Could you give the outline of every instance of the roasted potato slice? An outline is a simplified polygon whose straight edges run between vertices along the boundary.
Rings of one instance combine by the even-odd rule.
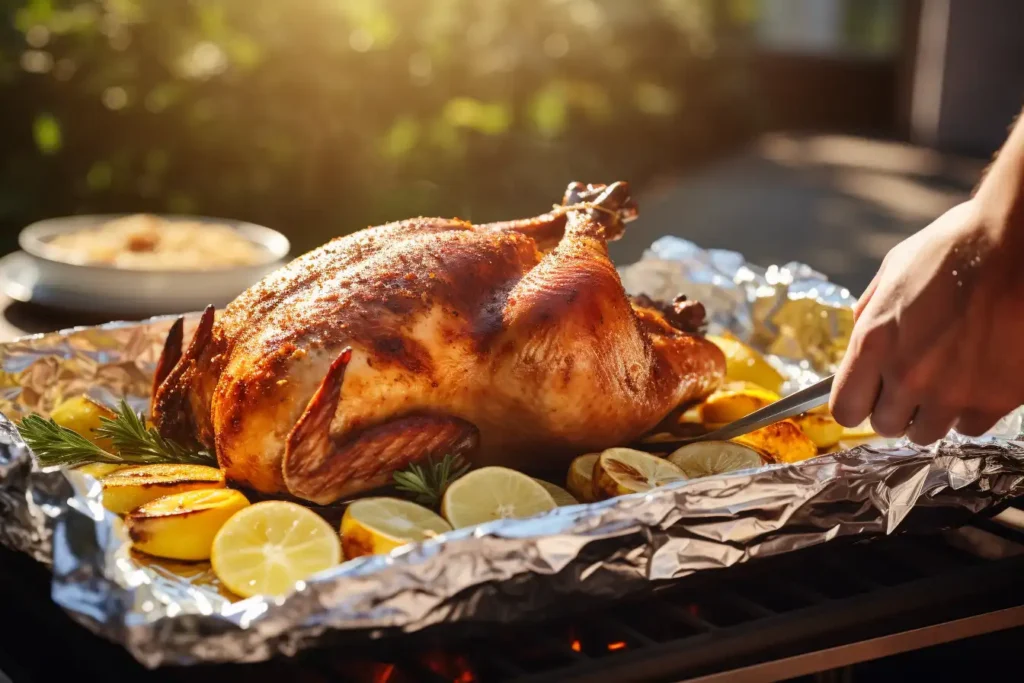
[[[777,393],[761,388],[745,387],[736,389],[728,388],[714,392],[705,401],[702,405],[702,415],[705,425],[710,429],[735,421],[780,399]]]
[[[50,416],[58,425],[76,432],[101,448],[108,451],[112,451],[112,445],[109,440],[96,435],[94,430],[101,425],[100,418],[114,419],[115,415],[111,410],[83,394],[64,400],[53,409]]]
[[[119,514],[125,514],[148,502],[164,496],[196,489],[225,488],[225,478],[223,472],[216,468],[199,465],[171,464],[154,464],[127,468],[104,477],[101,481],[103,492],[103,505],[112,512]]]
[[[843,438],[844,428],[828,413],[827,408],[823,410],[814,410],[794,418],[794,422],[816,445],[819,449],[826,450],[836,445]]]
[[[249,502],[242,493],[231,489],[216,488],[192,490],[161,497],[144,504],[129,513],[126,518],[126,524],[134,549],[153,556],[179,560],[196,561],[209,559],[214,538],[225,522],[238,511],[248,506]]]
[[[738,443],[748,446],[760,452],[768,462],[797,462],[813,457],[818,454],[818,449],[814,442],[791,420],[784,420],[732,440]]]
[[[712,342],[722,350],[726,357],[727,364],[726,375],[728,379],[732,380],[753,382],[770,391],[778,393],[781,389],[784,378],[760,353],[742,342],[732,337],[708,335],[707,339]]]
[[[122,465],[106,463],[90,463],[90,464],[79,466],[76,470],[93,477],[97,479],[101,479],[115,472],[132,467],[132,465]]]

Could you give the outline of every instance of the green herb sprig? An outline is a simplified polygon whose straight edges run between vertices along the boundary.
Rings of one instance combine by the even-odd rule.
[[[470,465],[459,455],[447,454],[439,461],[429,461],[423,464],[411,463],[406,470],[395,472],[393,476],[396,489],[410,495],[417,502],[430,507],[438,507],[448,486],[469,471]]]
[[[191,449],[163,436],[154,428],[147,426],[142,416],[135,412],[123,398],[115,411],[115,419],[100,417],[101,424],[95,431],[98,436],[110,439],[114,448],[121,457],[131,457],[148,458],[150,462],[185,463],[217,466],[216,457],[208,451]]]
[[[101,426],[94,430],[96,434],[110,440],[114,452],[107,451],[73,430],[60,425],[35,413],[24,417],[17,427],[22,438],[35,454],[43,467],[74,467],[88,463],[127,464],[184,463],[216,466],[216,457],[207,451],[190,449],[162,436],[154,428],[147,428],[144,419],[122,399],[113,418],[100,417]]]

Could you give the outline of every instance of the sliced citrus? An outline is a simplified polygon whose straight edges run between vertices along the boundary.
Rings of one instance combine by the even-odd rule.
[[[342,556],[338,535],[328,522],[311,510],[291,502],[267,501],[254,504],[239,511],[224,524],[213,540],[210,562],[216,575],[229,590],[243,597],[261,594],[279,596],[290,592],[297,582],[338,564]]]
[[[566,486],[569,492],[581,502],[591,502],[595,501],[592,484],[593,472],[599,455],[597,452],[576,457],[572,462],[568,471]]]
[[[107,509],[118,514],[127,513],[145,503],[163,496],[195,489],[225,488],[225,479],[223,473],[217,468],[199,465],[175,464],[154,464],[126,468],[117,471],[102,478],[103,504]]]
[[[557,508],[552,495],[538,482],[525,474],[503,467],[484,467],[464,475],[449,486],[444,495],[442,503],[442,514],[456,529],[499,519],[527,517]]]
[[[676,481],[685,480],[687,477],[679,467],[661,458],[643,452],[625,448],[613,448],[605,451],[599,456],[594,471],[593,489],[596,498],[605,498],[642,492]]]
[[[727,366],[726,375],[729,380],[748,381],[753,382],[773,392],[779,392],[784,381],[784,377],[759,353],[750,347],[736,339],[722,336],[708,335],[707,339],[712,342],[722,350],[726,357]]]
[[[689,479],[760,467],[764,463],[758,452],[744,445],[727,441],[704,441],[681,447],[667,457],[668,461],[680,468]]]
[[[579,501],[567,490],[553,483],[540,479],[534,479],[550,493],[557,506],[567,506],[579,504]]]
[[[188,491],[158,498],[138,507],[127,515],[126,524],[134,549],[159,557],[180,560],[196,561],[209,559],[213,540],[217,533],[232,515],[250,504],[242,493],[229,489],[201,489]]]
[[[364,555],[385,554],[405,544],[424,540],[448,532],[453,528],[441,517],[429,509],[418,504],[395,498],[378,497],[357,500],[347,507],[341,523],[342,545],[345,557],[349,559]]]
[[[817,455],[818,449],[814,442],[791,420],[784,420],[732,440],[762,453],[767,462],[796,462],[808,459]]]

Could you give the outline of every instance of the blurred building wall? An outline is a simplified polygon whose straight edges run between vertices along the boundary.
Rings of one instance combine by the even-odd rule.
[[[1024,3],[1019,0],[923,0],[921,10],[911,109],[911,136],[914,141],[948,151],[987,156],[997,150],[1005,138],[1008,127],[1024,103]]]

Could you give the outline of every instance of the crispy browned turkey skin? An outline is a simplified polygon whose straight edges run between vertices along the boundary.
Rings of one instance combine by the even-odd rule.
[[[163,435],[213,447],[229,479],[259,490],[325,503],[389,483],[393,472],[414,461],[456,450],[465,452],[476,465],[502,464],[526,470],[566,462],[576,454],[627,443],[653,427],[678,404],[705,396],[721,383],[726,365],[719,349],[691,330],[702,315],[691,303],[677,304],[677,316],[644,298],[629,300],[608,255],[606,241],[618,238],[637,211],[626,184],[590,185],[571,184],[560,209],[532,219],[475,226],[457,219],[417,218],[371,228],[337,239],[295,260],[237,298],[217,319],[209,308],[186,348],[179,320],[169,335],[154,384],[153,419]]]

